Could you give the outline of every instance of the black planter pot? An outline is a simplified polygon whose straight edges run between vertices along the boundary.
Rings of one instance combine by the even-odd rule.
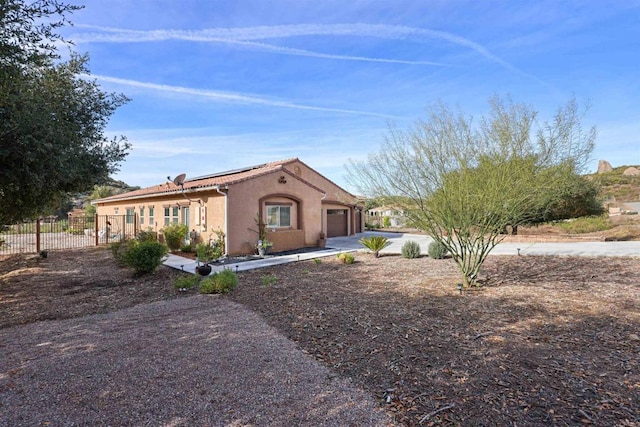
[[[197,265],[195,269],[198,274],[202,276],[207,276],[211,273],[212,269],[212,267],[211,266],[207,264],[202,264],[204,265],[198,266]]]

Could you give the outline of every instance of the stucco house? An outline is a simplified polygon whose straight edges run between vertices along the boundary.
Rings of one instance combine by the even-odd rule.
[[[392,227],[401,227],[405,226],[404,212],[401,208],[393,206],[382,206],[369,209],[366,213],[366,221],[382,227],[384,224],[384,218],[389,217],[389,225]]]
[[[261,218],[267,228],[268,238],[273,244],[272,251],[281,251],[313,246],[317,246],[320,238],[355,234],[363,230],[363,207],[358,205],[357,198],[299,160],[294,158],[183,180],[182,186],[170,181],[161,184],[93,201],[98,215],[122,216],[126,222],[136,223],[136,229],[161,232],[163,227],[171,223],[183,223],[204,242],[216,239],[215,232],[221,229],[226,235],[225,244],[228,256],[253,253],[258,239],[256,219]]]

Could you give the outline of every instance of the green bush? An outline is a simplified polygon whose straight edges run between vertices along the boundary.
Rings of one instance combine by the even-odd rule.
[[[237,285],[238,281],[237,275],[231,269],[225,269],[225,270],[215,273],[202,280],[200,283],[200,292],[204,294],[219,293],[228,293]]]
[[[153,272],[162,262],[162,258],[167,254],[167,247],[162,243],[155,241],[149,242],[134,242],[125,253],[124,258],[125,264],[133,269],[137,275],[147,274]]]
[[[163,232],[167,246],[174,251],[179,249],[183,245],[188,232],[188,226],[184,224],[171,224],[163,227]]]
[[[180,250],[182,252],[188,253],[192,252],[193,248],[191,244],[183,244],[185,245],[181,245]]]
[[[588,233],[607,230],[613,227],[608,215],[604,215],[600,216],[595,216],[576,218],[576,219],[564,222],[558,222],[556,225],[568,233],[577,234]]]
[[[226,269],[222,271],[217,273],[215,279],[217,284],[218,290],[222,293],[226,293],[231,291],[237,285],[238,281],[238,277],[231,269]]]
[[[384,228],[388,228],[391,227],[391,221],[389,216],[384,216],[383,219],[383,226]]]
[[[74,227],[70,227],[65,230],[65,231],[70,234],[75,235],[84,235],[84,228]],[[48,232],[41,229],[41,232]]]
[[[266,274],[261,277],[261,281],[263,286],[269,286],[273,285],[278,282],[277,281],[277,276],[271,273],[267,274]]]
[[[139,232],[136,236],[136,240],[140,242],[156,241],[158,240],[156,232],[155,232],[150,229],[148,230],[143,230]]]
[[[124,238],[117,242],[112,243],[110,246],[113,255],[117,262],[121,265],[126,265],[126,255],[132,245],[133,245],[134,241]]]
[[[413,241],[408,241],[404,243],[401,249],[401,253],[404,258],[410,259],[419,258],[421,254],[420,246],[417,242]]]
[[[386,237],[382,236],[372,236],[370,237],[363,237],[358,241],[365,247],[373,252],[375,257],[379,257],[379,252],[383,249],[390,245],[391,243]]]
[[[441,242],[436,240],[430,243],[428,249],[428,253],[431,258],[436,259],[443,259],[446,255],[448,252],[447,248]]]
[[[346,264],[353,264],[355,261],[355,257],[350,253],[341,253],[337,255],[337,257],[341,263]]]
[[[196,254],[199,259],[204,262],[209,262],[216,259],[220,258],[223,254],[222,252],[222,248],[217,244],[213,246],[205,243],[201,243],[196,246]]]
[[[174,283],[174,288],[177,290],[187,290],[192,288],[198,285],[199,281],[199,277],[197,275],[187,274],[178,277]]]
[[[199,289],[200,293],[205,294],[210,294],[217,293],[216,290],[216,286],[214,281],[213,276],[208,276],[208,277],[201,280],[200,282]]]

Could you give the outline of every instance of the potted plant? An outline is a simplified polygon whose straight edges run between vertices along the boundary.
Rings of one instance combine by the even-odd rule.
[[[271,246],[273,246],[273,243],[268,240],[265,238],[266,239],[258,240],[256,247],[257,251],[258,249],[258,254],[263,257],[264,256],[268,253]]]
[[[210,263],[217,259],[221,256],[221,251],[217,244],[211,244],[201,243],[196,246],[196,272],[203,276],[207,276],[211,273],[212,269]],[[202,265],[199,263],[202,261]]]

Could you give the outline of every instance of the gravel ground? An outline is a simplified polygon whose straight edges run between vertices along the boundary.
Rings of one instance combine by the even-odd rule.
[[[188,298],[151,303],[109,313],[64,320],[40,322],[0,329],[0,426],[73,426],[77,425],[226,426],[279,425],[314,426],[392,426],[389,416],[375,405],[370,396],[322,366],[252,312],[238,304],[215,296],[196,295]]]

